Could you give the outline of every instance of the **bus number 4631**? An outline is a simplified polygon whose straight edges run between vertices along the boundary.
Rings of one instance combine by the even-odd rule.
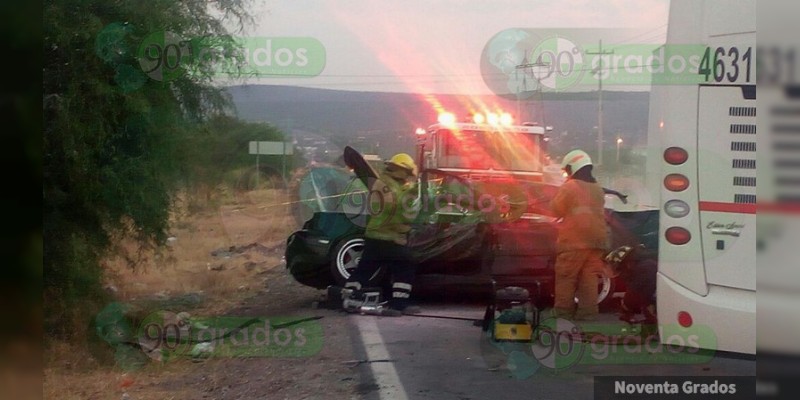
[[[726,81],[731,83],[735,83],[740,79],[740,74],[744,74],[745,82],[751,82],[752,48],[749,47],[742,53],[738,47],[727,48],[718,46],[715,50],[708,46],[705,51],[698,70],[699,74],[704,76],[707,83],[713,74],[714,81],[720,83]]]

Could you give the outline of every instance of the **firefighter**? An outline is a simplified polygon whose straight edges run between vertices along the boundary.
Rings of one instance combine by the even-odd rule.
[[[590,157],[585,151],[573,150],[563,158],[561,166],[567,175],[567,179],[561,186],[551,202],[551,207],[555,215],[561,219],[556,247],[554,315],[558,317],[579,320],[592,320],[598,313],[597,297],[598,293],[598,273],[602,273],[604,266],[603,258],[607,250],[609,236],[604,211],[604,191],[592,174],[593,165]],[[576,307],[575,297],[578,301]]]
[[[620,305],[621,313],[618,319],[630,323],[642,322],[646,324],[657,324],[656,309],[656,284],[657,264],[656,257],[647,255],[647,250],[642,245],[636,246],[623,245],[610,252],[606,255],[605,260],[612,272],[612,277],[619,277],[625,285],[626,291]],[[640,320],[636,317],[640,314],[644,317]]]
[[[412,157],[404,153],[398,153],[385,163],[385,170],[371,186],[368,199],[370,211],[366,227],[364,249],[357,267],[344,286],[349,289],[353,289],[358,296],[373,294],[362,292],[370,285],[370,280],[382,265],[387,267],[392,279],[391,297],[388,302],[388,308],[381,310],[381,315],[392,316],[419,313],[419,307],[410,305],[410,298],[415,271],[408,246],[408,233],[411,228],[411,222],[416,215],[416,183],[417,167]]]

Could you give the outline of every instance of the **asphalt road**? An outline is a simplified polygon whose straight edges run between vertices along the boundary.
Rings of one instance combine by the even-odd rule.
[[[548,346],[540,345],[499,343],[490,340],[484,332],[470,321],[454,319],[407,316],[397,318],[353,315],[348,318],[355,332],[353,341],[359,358],[373,361],[357,366],[362,374],[362,384],[358,392],[368,399],[582,399],[594,399],[594,377],[603,376],[709,377],[756,376],[756,362],[753,358],[721,353],[672,354],[655,342],[613,344],[609,338],[615,332],[622,333],[625,326],[611,313],[605,314],[591,326],[583,326],[585,332],[603,332],[607,335],[594,336],[590,343],[574,341],[572,347],[564,346],[560,356],[554,357]],[[477,304],[422,303],[424,314],[452,317],[481,319],[484,313],[484,306]],[[554,325],[552,319],[547,322],[557,331],[570,331],[576,327],[562,321]]]

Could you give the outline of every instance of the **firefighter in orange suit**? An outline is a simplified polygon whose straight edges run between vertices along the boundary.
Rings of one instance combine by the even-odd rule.
[[[560,225],[556,247],[557,255],[555,266],[555,290],[554,313],[556,317],[579,320],[591,320],[598,314],[597,298],[598,294],[598,273],[602,273],[604,266],[603,258],[607,251],[609,238],[604,212],[604,190],[592,175],[593,164],[588,154],[580,150],[573,150],[564,157],[561,165],[568,177],[550,203],[555,216],[563,219]]]

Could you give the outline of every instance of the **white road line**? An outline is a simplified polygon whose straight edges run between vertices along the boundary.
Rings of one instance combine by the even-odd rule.
[[[392,362],[377,362],[369,364],[376,384],[379,386],[379,394],[381,399],[392,400],[408,400],[407,395],[402,385]],[[390,359],[389,353],[384,344],[377,325],[376,317],[372,316],[362,316],[356,318],[356,324],[359,330],[366,352],[367,360],[375,360]]]

